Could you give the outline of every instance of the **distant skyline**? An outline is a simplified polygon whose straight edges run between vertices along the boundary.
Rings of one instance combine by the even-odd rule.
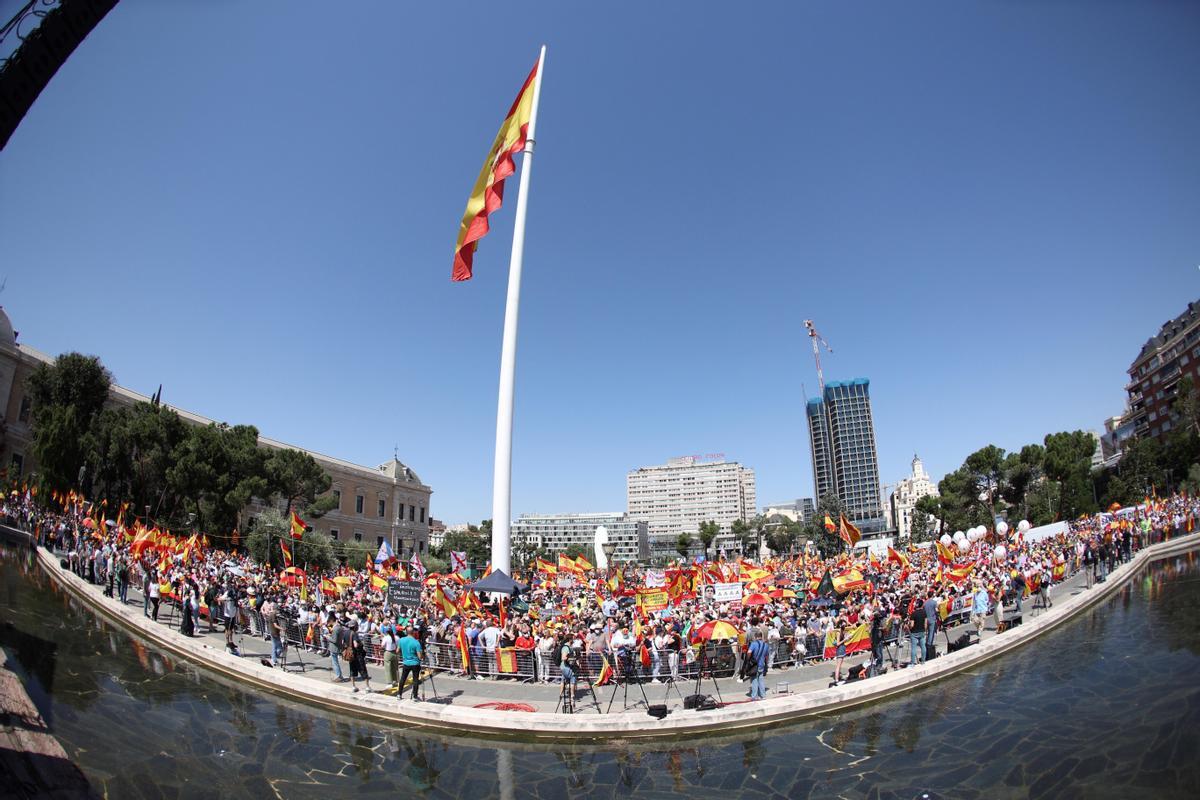
[[[1058,430],[1095,429],[1124,407],[1125,370],[1147,338],[1200,294],[1200,5],[1164,2],[756,4],[751,11],[722,5],[526,3],[520,14],[466,13],[460,5],[362,2],[334,24],[329,2],[126,2],[112,11],[56,75],[0,155],[0,224],[7,284],[0,298],[23,342],[52,354],[75,350],[99,355],[121,384],[215,419],[254,424],[266,436],[369,466],[398,455],[433,488],[432,514],[450,523],[489,518],[499,350],[516,180],[476,256],[472,282],[449,282],[456,226],[489,143],[543,43],[548,49],[529,216],[517,375],[512,515],[625,509],[625,473],[687,453],[720,453],[756,470],[759,505],[813,495],[804,403],[818,385],[802,320],[812,318],[835,352],[821,354],[827,381],[870,378],[882,483],[905,478],[915,452],[935,479],[989,442],[1011,450]]]

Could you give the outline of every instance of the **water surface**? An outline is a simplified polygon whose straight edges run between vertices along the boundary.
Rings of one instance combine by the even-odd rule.
[[[752,732],[675,742],[569,746],[506,744],[408,731],[400,727],[364,722],[250,691],[158,652],[99,619],[51,583],[24,551],[0,550],[0,644],[10,649],[31,675],[29,690],[60,740],[98,790],[120,798],[327,798],[337,796],[560,798],[584,796],[913,797],[1200,797],[1200,563],[1194,555],[1154,563],[1113,598],[1025,648],[906,695],[839,714]]]

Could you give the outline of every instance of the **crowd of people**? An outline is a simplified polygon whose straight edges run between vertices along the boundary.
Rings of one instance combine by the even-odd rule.
[[[283,667],[289,645],[328,659],[331,680],[372,691],[369,661],[383,665],[385,687],[416,700],[421,669],[444,669],[467,678],[520,678],[561,683],[573,693],[576,680],[676,681],[701,669],[723,669],[748,682],[752,700],[765,697],[765,675],[778,668],[819,660],[832,661],[834,682],[883,672],[887,647],[893,667],[917,666],[936,654],[935,636],[950,623],[981,635],[988,624],[1000,631],[1029,604],[1053,605],[1053,585],[1084,569],[1089,587],[1147,543],[1191,530],[1200,502],[1181,495],[1079,520],[1050,536],[1038,537],[1024,526],[996,529],[875,555],[861,549],[823,557],[808,553],[754,563],[743,560],[677,565],[660,570],[630,563],[602,572],[562,559],[550,570],[524,569],[515,576],[530,588],[512,597],[477,596],[462,575],[422,575],[421,602],[415,607],[389,605],[379,577],[408,567],[383,562],[376,570],[340,568],[335,574],[294,576],[253,561],[249,554],[196,545],[134,548],[134,529],[99,518],[82,501],[64,509],[47,508],[29,493],[14,492],[4,500],[3,516],[33,532],[39,545],[57,550],[66,567],[120,603],[128,603],[131,583],[141,590],[143,614],[158,621],[168,603],[183,636],[223,628],[228,651],[238,654],[245,634],[271,640],[270,665]],[[704,586],[741,582],[748,602],[717,602]],[[650,590],[669,601],[649,607],[639,601]],[[724,636],[705,635],[717,620],[728,624]],[[868,660],[847,670],[846,660],[860,651]]]

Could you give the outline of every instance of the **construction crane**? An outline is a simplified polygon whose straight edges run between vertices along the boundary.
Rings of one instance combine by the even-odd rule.
[[[819,387],[819,397],[823,398],[825,386],[819,353],[818,342],[832,355],[833,350],[826,340],[818,333],[812,320],[807,318],[804,323],[808,335],[811,340]]]

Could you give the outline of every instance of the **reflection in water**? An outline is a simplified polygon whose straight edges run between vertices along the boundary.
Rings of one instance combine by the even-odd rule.
[[[5,591],[0,594],[0,640],[33,675],[30,691],[67,749],[99,790],[115,797],[184,793],[199,797],[328,797],[356,791],[427,797],[557,798],[580,795],[614,797],[633,794],[776,797],[863,796],[877,789],[883,796],[1018,797],[1043,795],[1072,797],[1200,797],[1200,697],[1191,678],[1200,667],[1200,567],[1193,556],[1159,562],[1103,606],[1014,653],[908,695],[828,717],[723,737],[600,746],[502,744],[426,734],[327,713],[241,689],[236,684],[177,662],[100,621],[51,583],[22,551],[0,550]]]

